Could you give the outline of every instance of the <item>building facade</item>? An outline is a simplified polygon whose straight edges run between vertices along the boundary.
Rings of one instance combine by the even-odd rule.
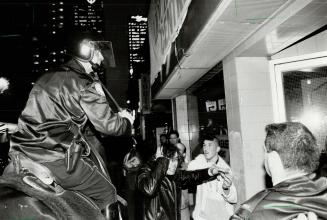
[[[326,45],[327,2],[316,0],[303,1],[299,0],[258,1],[244,0],[237,1],[227,0],[216,1],[207,0],[205,5],[197,1],[189,1],[185,0],[159,5],[152,2],[149,14],[149,30],[151,58],[151,91],[154,99],[171,99],[174,104],[175,129],[180,130],[182,142],[188,144],[192,148],[198,144],[199,127],[197,98],[187,90],[217,64],[222,62],[226,109],[230,160],[241,203],[266,186],[263,164],[263,147],[265,135],[264,126],[272,122],[293,121],[301,121],[309,127],[317,137],[320,144],[324,141],[326,126],[323,119],[327,116],[324,105],[327,96],[325,78],[327,51]]]

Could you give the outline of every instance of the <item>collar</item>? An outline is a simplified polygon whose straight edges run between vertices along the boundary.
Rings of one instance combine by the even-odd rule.
[[[67,68],[75,72],[82,74],[88,75],[85,70],[83,66],[75,59],[72,59],[70,60],[62,66],[65,70]]]
[[[218,154],[217,157],[218,155],[217,160],[212,164],[217,164],[218,163],[220,158]],[[207,163],[213,163],[211,162],[206,160]]]

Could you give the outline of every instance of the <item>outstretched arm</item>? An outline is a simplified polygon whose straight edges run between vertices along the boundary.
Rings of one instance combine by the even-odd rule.
[[[202,182],[209,181],[215,179],[220,172],[225,172],[225,169],[219,167],[215,165],[214,165],[207,169],[203,169],[191,171],[188,171],[182,170],[176,173],[175,177],[175,181],[180,185],[182,189],[190,188],[192,186],[198,185],[204,183]]]

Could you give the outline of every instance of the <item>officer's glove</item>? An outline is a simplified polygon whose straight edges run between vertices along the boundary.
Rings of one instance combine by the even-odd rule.
[[[130,121],[131,125],[133,125],[135,118],[135,116],[125,109],[123,110],[122,110],[119,112],[118,113],[119,116],[125,118],[126,118]]]

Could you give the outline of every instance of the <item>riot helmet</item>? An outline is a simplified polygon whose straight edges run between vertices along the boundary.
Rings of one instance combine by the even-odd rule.
[[[66,54],[82,62],[88,62],[96,69],[93,71],[103,71],[103,65],[94,64],[92,61],[96,50],[100,52],[104,58],[104,65],[114,67],[115,65],[114,57],[113,52],[112,45],[110,41],[105,41],[100,34],[85,30],[73,30],[69,36],[68,40],[66,44]]]

